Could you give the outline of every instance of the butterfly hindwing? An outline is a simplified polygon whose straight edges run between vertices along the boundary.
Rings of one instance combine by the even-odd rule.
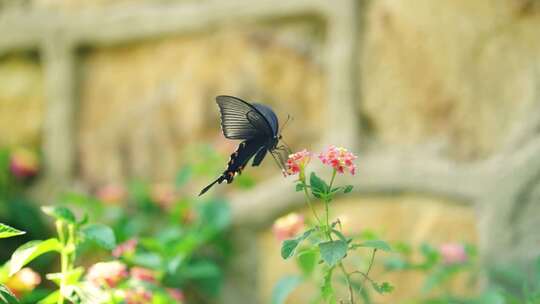
[[[266,147],[262,147],[257,153],[254,158],[252,164],[252,166],[259,166],[262,161],[265,157],[268,151]]]
[[[254,106],[236,97],[222,95],[217,97],[216,100],[219,106],[221,115],[221,124],[224,136],[229,139],[240,139],[244,140],[262,136],[266,137],[270,137],[275,133],[270,121]]]

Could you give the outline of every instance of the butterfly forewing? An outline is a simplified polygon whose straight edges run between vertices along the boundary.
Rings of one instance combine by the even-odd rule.
[[[230,96],[218,96],[216,100],[219,106],[221,115],[221,126],[225,137],[229,139],[240,139],[244,140],[262,136],[272,136],[274,133],[273,129],[270,123],[260,111],[252,105],[238,98]]]

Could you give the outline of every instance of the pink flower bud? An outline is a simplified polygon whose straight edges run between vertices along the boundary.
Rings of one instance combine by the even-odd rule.
[[[182,291],[182,290],[175,288],[167,288],[166,290],[170,297],[177,301],[175,302],[178,303],[183,303],[185,297]]]
[[[121,280],[125,279],[128,275],[127,267],[123,263],[116,261],[112,261],[110,262],[102,262],[94,264],[90,267],[86,276],[86,279],[92,283],[98,286],[106,286],[110,288],[115,287]]]
[[[456,243],[447,243],[443,244],[439,247],[439,251],[442,257],[443,264],[451,265],[464,263],[468,260],[468,256],[466,252],[465,248],[462,244]]]
[[[25,267],[18,272],[7,281],[6,285],[15,295],[20,296],[28,292],[32,291],[35,287],[41,283],[41,279],[40,275],[31,269],[32,268]]]
[[[131,268],[130,273],[131,277],[138,280],[152,283],[156,283],[157,281],[156,276],[156,272],[150,269],[136,266],[135,266]]]
[[[125,189],[121,186],[112,184],[101,187],[96,194],[98,198],[102,201],[107,204],[114,205],[121,203],[126,197],[126,193]]]
[[[25,149],[18,149],[13,151],[10,158],[10,170],[13,175],[18,178],[23,179],[30,178],[36,175],[39,170],[39,164],[37,155],[33,152],[29,150]]]
[[[117,247],[113,249],[112,254],[114,257],[118,258],[124,255],[125,254],[131,254],[135,252],[136,247],[138,243],[138,239],[130,239],[118,245]]]
[[[279,218],[274,222],[273,226],[273,230],[274,234],[278,240],[283,241],[281,240],[289,239],[297,235],[304,227],[304,217],[296,213],[291,213]]]
[[[146,304],[151,303],[153,297],[152,292],[148,290],[141,286],[131,289],[127,290],[125,296],[125,298],[126,304]]]
[[[156,184],[152,186],[151,192],[151,196],[152,200],[164,209],[168,209],[177,199],[177,195],[174,186],[170,184]]]

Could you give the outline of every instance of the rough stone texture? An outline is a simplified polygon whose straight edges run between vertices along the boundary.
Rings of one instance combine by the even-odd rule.
[[[214,100],[215,96],[221,94],[238,96],[271,104],[284,120],[289,112],[296,118],[284,133],[287,140],[301,146],[316,140],[321,129],[321,104],[325,101],[319,97],[325,94],[324,77],[317,61],[317,41],[307,34],[314,29],[308,25],[301,25],[283,30],[263,28],[249,30],[227,29],[203,34],[145,42],[140,44],[93,50],[83,57],[84,63],[82,74],[80,116],[80,153],[81,175],[85,181],[96,182],[116,181],[128,176],[143,176],[155,179],[170,179],[179,166],[180,154],[185,146],[206,139],[220,139],[219,112]]]
[[[431,1],[427,0],[407,1],[383,1],[373,1],[369,10],[362,64],[363,107],[371,121],[377,136],[386,144],[409,145],[432,141],[443,141],[448,147],[448,153],[453,157],[469,159],[482,158],[496,151],[509,133],[512,125],[517,123],[530,108],[538,106],[540,82],[540,41],[537,36],[540,25],[540,12],[532,1]]]
[[[41,68],[37,60],[24,56],[10,56],[0,59],[0,147],[19,145],[26,145],[37,146],[40,141],[43,124],[44,90],[44,81]]]
[[[442,199],[424,197],[412,194],[407,194],[398,196],[384,197],[384,196],[345,198],[333,202],[332,216],[341,220],[345,234],[352,235],[365,230],[370,230],[381,234],[387,241],[404,241],[416,246],[426,241],[436,245],[448,242],[458,242],[477,243],[477,236],[475,232],[476,216],[471,209],[458,203]],[[261,264],[259,278],[262,288],[263,298],[269,298],[274,285],[283,275],[297,273],[295,260],[283,261],[280,256],[280,242],[276,240],[270,231],[265,231],[259,235],[259,244],[260,252],[264,254],[259,259]],[[389,281],[397,288],[392,294],[374,298],[377,303],[395,303],[418,296],[424,277],[418,273],[410,272],[397,274],[382,274],[381,269],[376,267],[373,273],[373,279]],[[294,293],[287,303],[308,303],[313,294],[309,291],[313,289],[307,286]],[[357,263],[369,257],[369,250],[364,254],[350,257]],[[380,251],[377,255],[377,260],[379,265],[388,255]],[[458,292],[464,292],[463,281],[454,283]],[[311,212],[304,207],[303,212],[308,218]],[[318,212],[323,212],[321,207]]]

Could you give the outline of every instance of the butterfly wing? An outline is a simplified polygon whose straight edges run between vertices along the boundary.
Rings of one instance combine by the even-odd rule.
[[[230,96],[219,96],[215,98],[219,106],[221,115],[221,125],[224,136],[229,139],[239,139],[243,140],[250,139],[257,137],[273,137],[275,131],[272,124],[261,111],[254,106],[238,98]],[[271,110],[270,111],[275,116]]]
[[[266,147],[262,147],[257,153],[254,158],[252,164],[252,166],[259,166],[262,161],[265,157],[268,151]]]
[[[264,117],[269,124],[271,128],[272,132],[273,137],[274,136],[278,135],[279,122],[277,117],[273,110],[269,107],[265,105],[261,104],[253,104],[253,105]]]

